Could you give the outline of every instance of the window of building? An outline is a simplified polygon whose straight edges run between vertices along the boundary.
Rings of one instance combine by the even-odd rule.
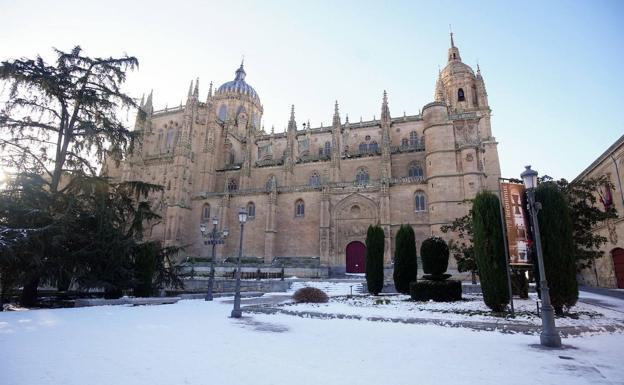
[[[304,217],[305,213],[305,205],[303,200],[300,199],[296,201],[295,206],[295,216],[298,217]]]
[[[222,105],[219,109],[218,118],[222,121],[226,121],[227,119],[227,107],[226,105]]]
[[[247,205],[247,209],[248,219],[252,219],[255,218],[255,205],[253,202],[249,202]]]
[[[465,101],[464,89],[460,88],[458,90],[458,101]]]
[[[416,132],[415,131],[411,131],[413,132],[410,132],[409,145],[411,147],[416,147],[418,144],[418,136]]]
[[[202,213],[201,217],[202,221],[208,221],[210,218],[210,212],[211,208],[209,204],[205,204],[202,209]]]
[[[426,210],[426,197],[424,192],[420,191],[417,191],[415,195],[415,212],[425,212]]]
[[[229,164],[231,165],[235,163],[235,154],[234,152],[230,152],[229,155]]]
[[[331,154],[331,143],[328,141],[326,141],[324,145],[324,155],[326,156],[330,156]]]
[[[366,141],[369,141],[371,139],[370,135],[366,135],[365,138]]]
[[[229,179],[227,187],[228,191],[232,192],[233,191],[237,191],[238,185],[237,187],[237,182],[233,179]]]
[[[368,148],[367,144],[364,142],[363,142],[359,144],[359,152],[362,153],[366,153]]]
[[[309,185],[313,187],[319,187],[320,185],[320,177],[318,173],[316,172],[314,172],[310,175],[309,180]]]
[[[424,174],[422,166],[419,163],[413,162],[409,164],[408,175],[410,177],[423,177]]]
[[[372,141],[369,145],[368,148],[370,153],[376,153],[378,150],[378,143],[376,141]]]
[[[265,186],[265,187],[267,191],[272,191],[273,187],[273,186],[277,187],[277,183],[276,178],[274,175],[271,175],[267,180]]]
[[[363,168],[359,168],[357,172],[356,177],[356,183],[359,185],[364,185],[368,183],[369,181],[369,175],[367,170]]]
[[[401,142],[401,147],[406,148],[409,146],[409,140],[407,138],[403,138]]]
[[[167,132],[166,143],[166,148],[169,149],[173,147],[173,143],[175,134],[173,129],[171,129]]]

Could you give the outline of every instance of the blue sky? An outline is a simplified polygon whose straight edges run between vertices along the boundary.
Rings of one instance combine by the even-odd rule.
[[[295,105],[299,127],[310,118],[313,125],[331,125],[334,100],[338,100],[343,119],[347,113],[352,121],[379,116],[383,89],[388,91],[391,115],[414,114],[432,99],[438,68],[445,66],[451,23],[463,61],[474,67],[479,61],[493,111],[493,133],[498,141],[503,176],[516,178],[528,163],[542,174],[572,179],[624,133],[619,111],[624,105],[624,76],[619,73],[624,60],[624,1],[527,1],[523,2],[491,1],[452,2],[440,1],[229,1],[108,1],[104,2],[0,0],[0,59],[51,55],[51,46],[66,50],[77,44],[92,56],[117,56],[125,52],[139,58],[141,70],[130,75],[126,89],[137,97],[153,88],[156,108],[178,105],[186,95],[190,80],[200,76],[200,97],[205,98],[209,81],[218,85],[232,79],[243,54],[248,81],[259,94],[265,110],[263,125],[282,131],[287,125],[291,103]]]

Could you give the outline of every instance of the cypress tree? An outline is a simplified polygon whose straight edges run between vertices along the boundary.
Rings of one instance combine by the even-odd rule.
[[[374,295],[377,295],[382,291],[384,282],[384,268],[383,264],[384,248],[384,230],[378,225],[374,226],[369,226],[367,233],[366,242],[367,251],[366,252],[366,277],[368,292]]]
[[[503,235],[502,233],[499,200],[497,196],[489,192],[481,192],[476,197],[473,204],[473,229],[474,253],[478,270],[484,301],[489,308],[496,312],[503,311],[509,302],[509,296],[506,277],[506,268]]]
[[[416,281],[417,277],[417,264],[415,238],[414,231],[410,225],[401,225],[396,237],[395,255],[393,277],[396,291],[405,294],[409,294],[409,286],[411,281]]]
[[[576,278],[576,271],[573,234],[573,229],[568,206],[565,196],[553,183],[547,182],[539,185],[535,192],[536,201],[541,203],[542,207],[538,213],[538,218],[544,259],[544,263],[551,301],[557,315],[563,314],[564,308],[570,308],[576,304],[578,297],[578,288]]]

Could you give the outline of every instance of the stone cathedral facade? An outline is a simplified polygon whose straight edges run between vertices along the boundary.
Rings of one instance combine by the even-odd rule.
[[[394,250],[394,236],[402,223],[414,227],[418,248],[422,240],[432,235],[442,235],[440,227],[467,213],[469,207],[462,203],[483,189],[497,190],[500,171],[496,140],[493,136],[490,123],[491,111],[482,74],[463,63],[452,36],[447,65],[440,72],[435,86],[434,101],[424,105],[418,115],[392,116],[386,92],[381,99],[379,120],[353,122],[342,118],[336,102],[334,109],[332,126],[312,128],[309,123],[298,124],[293,105],[286,133],[265,132],[260,125],[263,109],[259,95],[249,84],[242,64],[236,71],[234,80],[224,83],[213,92],[212,83],[206,100],[200,100],[198,83],[191,84],[185,106],[154,111],[151,93],[141,107],[147,117],[138,119],[135,128],[138,137],[133,148],[118,165],[109,161],[104,165],[104,173],[118,180],[140,180],[164,186],[164,191],[153,196],[153,201],[163,219],[152,225],[147,236],[170,245],[185,246],[184,256],[209,256],[209,250],[203,244],[198,225],[218,217],[220,228],[228,227],[230,234],[225,244],[217,247],[217,261],[238,254],[240,227],[236,216],[241,207],[250,215],[244,231],[243,254],[270,264],[276,260],[313,260],[331,273],[362,272],[364,243],[368,226],[379,223],[386,233],[385,262],[390,266]]]

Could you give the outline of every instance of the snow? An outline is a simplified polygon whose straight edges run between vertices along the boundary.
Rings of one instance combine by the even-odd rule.
[[[279,315],[246,314],[240,321],[229,318],[231,297],[217,301],[187,300],[172,305],[150,306],[109,306],[0,313],[0,384],[20,385],[75,384],[105,385],[114,384],[299,384],[420,384],[567,384],[608,384],[624,382],[624,368],[621,364],[624,351],[624,334],[604,334],[563,339],[567,349],[553,350],[539,348],[537,336],[479,331],[430,325],[420,325],[339,319],[325,320]]]

